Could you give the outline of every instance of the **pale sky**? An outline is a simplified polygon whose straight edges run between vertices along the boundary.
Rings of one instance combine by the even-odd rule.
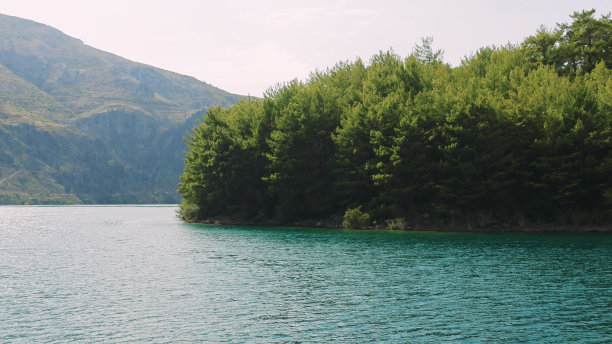
[[[305,80],[311,71],[334,66],[338,61],[354,61],[358,56],[367,62],[377,51],[392,49],[401,56],[408,56],[421,37],[434,36],[434,49],[444,49],[444,61],[456,66],[466,56],[485,46],[519,42],[536,31],[541,24],[551,28],[557,23],[570,22],[569,15],[575,11],[595,8],[597,17],[612,11],[612,0],[470,0],[452,1],[430,0],[415,1],[407,0],[326,0],[293,1],[285,0],[219,0],[0,0],[0,13],[29,19],[52,26],[90,46],[116,54],[131,60],[191,76],[233,93],[260,97],[266,89],[278,83],[295,79]]]

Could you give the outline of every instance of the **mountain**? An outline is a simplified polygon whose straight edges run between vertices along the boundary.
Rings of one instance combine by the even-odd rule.
[[[0,14],[0,204],[97,203],[142,203],[175,202],[179,200],[176,187],[183,168],[184,136],[195,124],[206,108],[217,105],[228,106],[237,102],[242,96],[229,93],[193,78],[131,61],[91,47],[51,27],[28,20]]]

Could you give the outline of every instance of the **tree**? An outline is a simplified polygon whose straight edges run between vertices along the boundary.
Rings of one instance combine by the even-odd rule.
[[[607,68],[612,68],[612,21],[609,14],[603,15],[598,19],[594,18],[595,9],[587,11],[575,12],[570,16],[573,20],[571,24],[563,23],[558,25],[554,31],[548,31],[542,26],[535,35],[528,37],[523,44],[523,47],[532,60],[543,64],[555,66],[560,74],[574,76],[579,73],[589,73],[600,61],[604,61]]]
[[[202,124],[196,127],[186,140],[188,149],[185,160],[185,168],[178,191],[182,194],[183,200],[181,216],[188,220],[197,220],[218,215],[229,215],[237,217],[251,217],[261,208],[263,187],[261,180],[263,173],[263,161],[257,145],[255,132],[262,117],[262,102],[257,100],[244,100],[229,109],[216,107],[209,110]]]
[[[333,209],[332,195],[330,191],[333,185],[331,166],[334,153],[334,145],[330,135],[339,123],[340,114],[335,97],[326,88],[326,77],[314,74],[307,85],[295,82],[285,87],[291,88],[292,98],[281,110],[268,140],[270,151],[267,155],[268,163],[268,174],[265,179],[274,195],[276,202],[276,216],[282,219],[291,220],[326,215]]]
[[[433,37],[430,36],[426,37],[421,37],[421,44],[415,44],[412,54],[421,62],[425,64],[441,63],[443,58],[444,50],[436,50],[434,53],[432,46],[433,41]]]

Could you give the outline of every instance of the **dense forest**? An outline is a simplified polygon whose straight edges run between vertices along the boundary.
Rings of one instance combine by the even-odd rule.
[[[270,89],[263,99],[246,99],[229,108],[213,107],[186,140],[189,148],[179,190],[183,198],[178,215],[191,222],[224,217],[290,223],[311,219],[339,219],[351,227],[371,226],[399,228],[452,224],[475,228],[517,227],[534,224],[602,225],[612,221],[612,21],[609,14],[597,18],[594,10],[573,13],[571,24],[559,24],[553,29],[542,28],[519,44],[482,48],[455,68],[442,61],[443,52],[432,50],[432,38],[424,38],[405,59],[390,51],[378,53],[367,64],[360,60],[340,63],[325,71],[313,72],[306,82],[294,80]]]

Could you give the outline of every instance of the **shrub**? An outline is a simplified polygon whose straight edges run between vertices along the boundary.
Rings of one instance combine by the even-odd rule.
[[[361,206],[356,208],[348,209],[345,214],[343,219],[342,226],[345,228],[364,228],[370,226],[370,218],[369,214],[362,212]]]
[[[397,218],[392,220],[391,219],[388,223],[388,227],[386,227],[390,230],[403,230],[408,228],[408,225],[405,219],[403,218]]]
[[[190,202],[183,200],[180,204],[179,208],[177,211],[177,215],[179,218],[188,222],[192,222],[196,220],[197,220],[197,215],[199,210],[198,206]]]

